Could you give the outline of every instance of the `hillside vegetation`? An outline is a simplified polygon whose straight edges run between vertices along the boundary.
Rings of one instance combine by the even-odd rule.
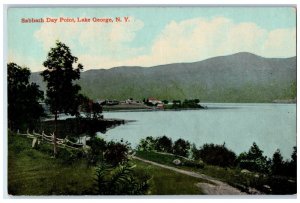
[[[117,67],[106,70],[102,69],[89,70],[82,73],[79,83],[82,88],[82,93],[93,99],[105,98],[122,100],[123,99],[133,98],[141,100],[148,97],[156,97],[162,100],[185,99],[191,99],[198,98],[202,101],[219,102],[272,102],[275,100],[295,99],[296,69],[296,57],[288,58],[265,58],[249,53],[238,53],[233,55],[216,57],[199,62],[189,63],[181,63],[162,65],[151,67]],[[38,73],[33,73],[30,79],[40,85],[42,89],[46,87]]]

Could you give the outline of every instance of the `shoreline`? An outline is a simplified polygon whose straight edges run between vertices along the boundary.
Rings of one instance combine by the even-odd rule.
[[[103,113],[107,113],[120,112],[149,112],[166,111],[177,111],[194,110],[204,110],[208,108],[185,108],[183,109],[122,109],[116,110],[118,109],[114,110],[107,110],[103,111]]]

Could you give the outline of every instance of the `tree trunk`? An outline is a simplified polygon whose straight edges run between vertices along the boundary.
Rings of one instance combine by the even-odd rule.
[[[57,145],[56,141],[57,127],[57,112],[55,112],[55,128],[53,138],[53,144],[54,148],[53,146],[54,153],[54,157],[56,157],[57,153]]]

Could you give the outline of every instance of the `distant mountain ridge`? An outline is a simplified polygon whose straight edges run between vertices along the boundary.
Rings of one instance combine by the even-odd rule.
[[[155,97],[168,100],[179,99],[189,99],[198,98],[202,101],[219,102],[271,102],[275,100],[291,99],[292,84],[296,82],[296,57],[286,58],[265,58],[250,53],[242,52],[236,54],[216,57],[197,62],[189,63],[178,63],[149,67],[129,66],[110,68],[112,69],[99,69],[89,70],[81,73],[81,78],[78,83],[82,86],[82,93],[94,99],[103,98],[116,99],[126,99],[131,97],[137,99],[141,99],[149,97]],[[41,86],[41,90],[46,88],[39,73],[32,73],[31,80]]]

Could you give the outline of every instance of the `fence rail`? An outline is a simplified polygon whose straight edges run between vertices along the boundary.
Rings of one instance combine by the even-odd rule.
[[[33,139],[32,144],[32,148],[34,148],[36,144],[40,144],[40,141],[44,141],[54,144],[54,133],[50,133],[50,135],[46,135],[43,130],[42,133],[42,134],[37,133],[33,130],[31,134],[27,128],[27,132],[25,133],[20,133],[18,129],[17,134],[21,135],[26,136]],[[86,143],[86,137],[83,137],[83,143],[77,143],[73,142],[66,138],[62,139],[58,138],[56,138],[56,143],[58,147],[63,148],[68,148],[77,150],[81,150],[87,146]]]

